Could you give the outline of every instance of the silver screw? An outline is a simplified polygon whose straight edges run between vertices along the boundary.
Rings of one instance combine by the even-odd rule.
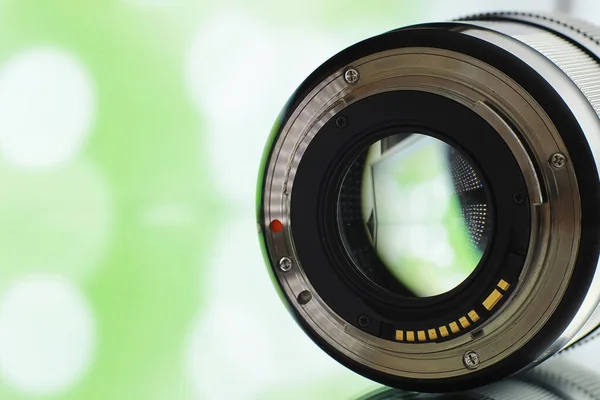
[[[557,169],[561,169],[565,167],[567,163],[567,158],[561,153],[554,153],[550,158],[550,164],[553,168]]]
[[[345,71],[344,76],[345,81],[350,84],[355,84],[359,81],[360,77],[359,71],[353,68],[350,68]]]
[[[463,356],[463,363],[467,369],[475,369],[479,367],[480,361],[479,356],[476,352],[472,351],[467,351]]]
[[[284,257],[280,259],[279,264],[280,269],[284,272],[289,272],[292,268],[292,261],[291,259],[287,257]]]

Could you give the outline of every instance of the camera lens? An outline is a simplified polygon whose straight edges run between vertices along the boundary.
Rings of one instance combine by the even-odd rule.
[[[300,85],[281,112],[266,147],[259,177],[257,217],[262,248],[277,290],[300,326],[328,354],[355,372],[390,386],[416,391],[447,392],[481,386],[537,365],[557,353],[594,337],[600,324],[600,178],[600,29],[584,22],[547,15],[500,13],[475,16],[452,22],[417,25],[394,30],[353,45],[326,61]]]
[[[483,258],[492,228],[491,210],[482,175],[461,152],[442,140],[422,133],[397,133],[382,139],[371,145],[352,163],[343,180],[338,201],[338,217],[340,231],[345,250],[352,258],[353,263],[364,276],[383,289],[402,295],[417,297],[429,297],[449,292],[469,277]]]

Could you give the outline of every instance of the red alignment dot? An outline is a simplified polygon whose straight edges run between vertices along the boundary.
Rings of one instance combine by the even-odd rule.
[[[270,226],[270,230],[274,233],[280,233],[283,229],[283,225],[280,220],[274,219],[276,220],[271,221]]]

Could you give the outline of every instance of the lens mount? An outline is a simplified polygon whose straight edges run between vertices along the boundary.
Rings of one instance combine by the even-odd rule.
[[[265,154],[259,189],[259,225],[267,259],[277,286],[299,323],[322,348],[339,361],[366,376],[392,386],[427,391],[445,391],[481,385],[537,363],[586,334],[594,327],[583,327],[598,303],[596,266],[598,259],[598,166],[600,122],[592,105],[575,81],[543,51],[550,42],[554,50],[578,52],[599,66],[587,52],[549,29],[505,15],[489,16],[468,22],[424,25],[397,30],[359,43],[330,59],[304,82],[281,115]],[[393,132],[417,129],[452,145],[474,161],[489,183],[496,223],[492,246],[471,277],[446,295],[414,300],[386,296],[344,267],[349,261],[340,239],[336,208],[342,178],[353,160],[369,145]],[[279,267],[284,258],[294,265],[289,271]]]

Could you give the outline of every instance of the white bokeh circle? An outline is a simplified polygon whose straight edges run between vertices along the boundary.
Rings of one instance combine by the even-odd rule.
[[[49,167],[64,163],[70,160],[80,152],[90,133],[96,110],[96,95],[93,81],[84,66],[71,53],[56,47],[41,47],[26,50],[10,58],[0,69],[0,153],[5,162],[22,167]]]
[[[196,396],[200,399],[250,399],[259,393],[264,394],[273,388],[275,379],[277,386],[298,385],[298,371],[302,371],[302,380],[306,382],[343,376],[350,373],[319,349],[304,333],[287,312],[270,280],[257,241],[251,239],[256,236],[256,225],[252,220],[240,219],[231,219],[222,226],[209,263],[201,266],[212,272],[202,280],[201,285],[210,301],[192,326],[187,346],[183,351],[188,375]],[[232,243],[235,243],[235,257],[232,257]]]
[[[255,318],[256,312],[251,308],[237,304],[215,303],[206,314],[199,319],[193,328],[188,349],[186,349],[188,374],[196,395],[201,399],[244,399],[251,393],[259,393],[278,374],[276,357],[268,340],[269,336],[268,326],[262,325],[263,320]]]
[[[31,275],[15,281],[2,296],[0,304],[0,373],[4,382],[22,392],[31,395],[57,395],[77,383],[87,370],[93,358],[96,338],[95,319],[84,295],[75,287],[61,277],[52,275]]]
[[[264,106],[264,101],[275,84],[272,80],[276,58],[276,50],[273,37],[261,26],[260,22],[245,14],[237,10],[217,14],[201,24],[193,39],[186,58],[185,73],[189,90],[197,107],[205,112],[207,117],[219,120],[230,119],[235,115],[239,119],[247,118]]]
[[[208,156],[210,171],[219,190],[229,201],[247,207],[252,207],[256,184],[256,176],[263,149],[278,114],[299,84],[317,67],[340,49],[342,41],[320,33],[284,28],[268,28],[262,20],[236,10],[217,14],[202,24],[191,43],[186,60],[185,69],[186,82],[193,101],[205,124],[202,143],[208,150],[203,148],[200,153]]]

